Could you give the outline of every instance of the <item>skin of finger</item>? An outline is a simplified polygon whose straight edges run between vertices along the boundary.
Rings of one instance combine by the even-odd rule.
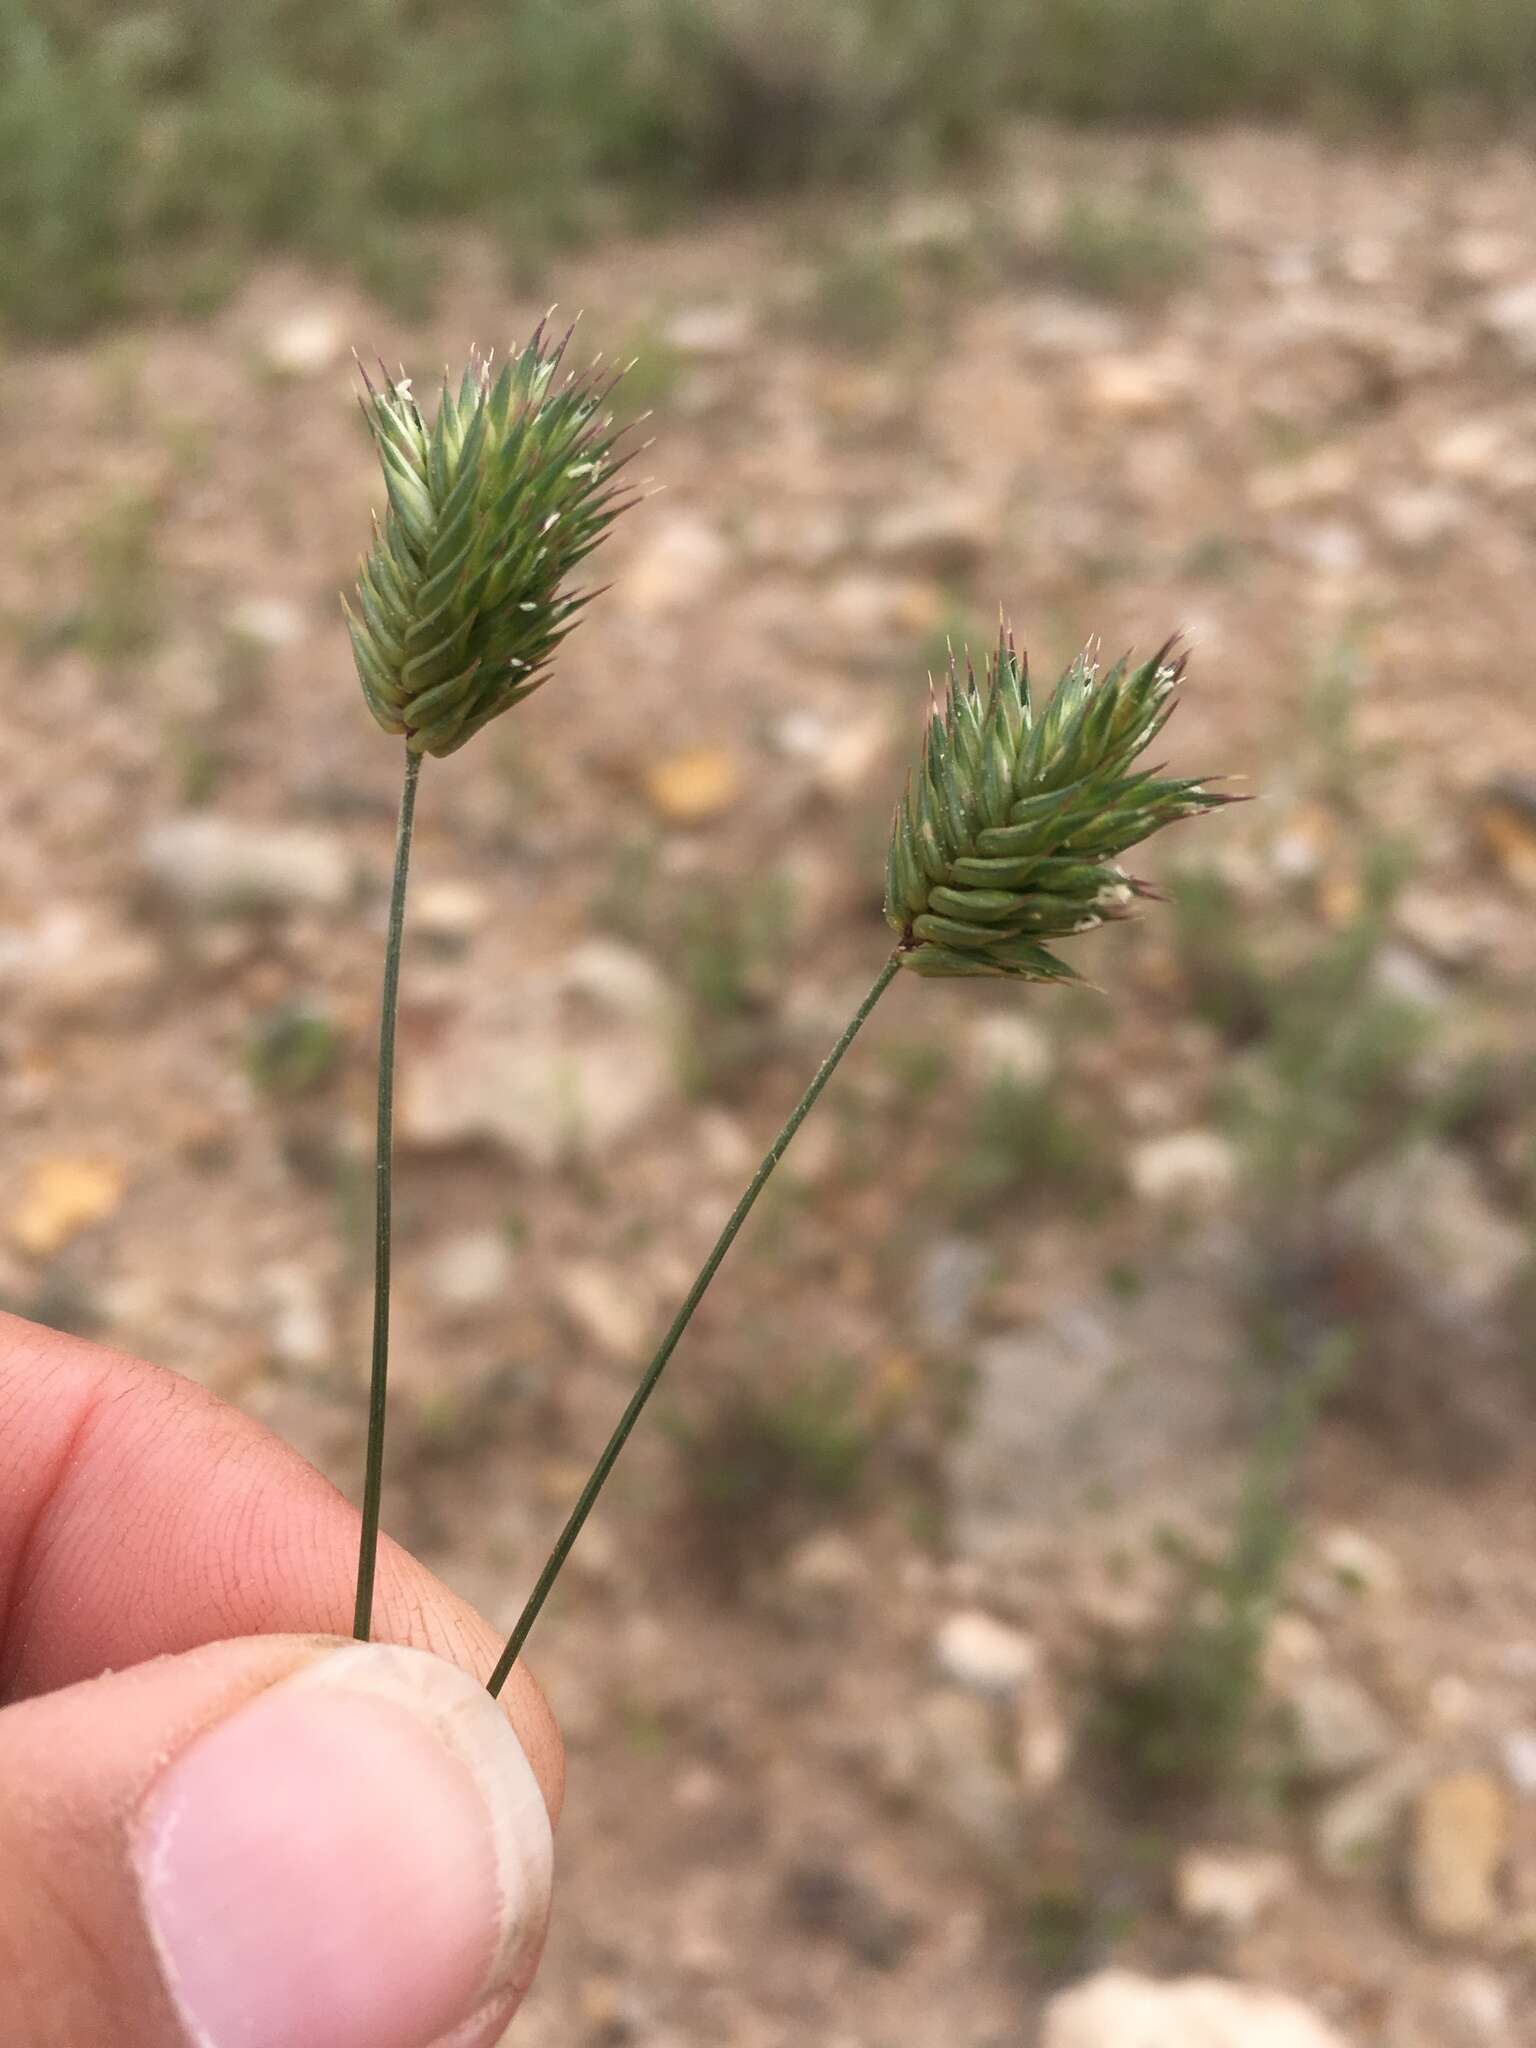
[[[164,2048],[182,2037],[144,1928],[127,1851],[129,1823],[158,1771],[198,1735],[261,1691],[334,1647],[327,1640],[275,1637],[208,1646],[176,1660],[161,1659],[7,1708],[0,1720],[0,2039],[34,2048]],[[103,1837],[114,1842],[115,1853],[103,1855]]]
[[[336,1637],[269,1636],[209,1645],[87,1681],[0,1711],[0,2042],[37,2048],[167,2048],[184,2040],[146,1932],[128,1851],[133,1819],[159,1773],[197,1737],[272,1685],[343,1646]],[[514,2017],[521,1998],[509,1995],[453,2037],[443,2048],[491,2048]],[[541,1936],[529,1976],[543,1953]]]
[[[358,1513],[325,1479],[271,1432],[186,1379],[109,1350],[0,1314],[0,1701],[21,1700],[159,1655],[253,1634],[350,1634],[358,1541]],[[411,1556],[386,1540],[380,1554],[374,1634],[429,1650],[482,1678],[494,1667],[503,1639]],[[563,1797],[563,1756],[553,1718],[539,1688],[519,1665],[501,1696],[555,1819]]]

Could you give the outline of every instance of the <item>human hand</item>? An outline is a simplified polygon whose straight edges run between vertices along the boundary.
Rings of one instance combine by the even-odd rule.
[[[537,1967],[549,1902],[551,1831],[563,1788],[560,1741],[541,1694],[519,1666],[498,1705],[482,1689],[501,1644],[481,1619],[397,1546],[381,1546],[373,1646],[349,1645],[358,1516],[313,1468],[262,1427],[176,1376],[0,1313],[0,2041],[21,2048],[487,2048],[499,2039]]]

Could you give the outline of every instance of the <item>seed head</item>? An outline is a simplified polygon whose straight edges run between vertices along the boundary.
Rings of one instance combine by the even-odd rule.
[[[560,372],[569,337],[551,344],[543,322],[523,349],[494,373],[490,357],[474,353],[456,391],[446,377],[430,429],[404,375],[375,386],[365,374],[362,407],[382,464],[389,504],[360,570],[354,606],[343,603],[368,710],[386,732],[405,734],[412,751],[440,756],[457,750],[483,725],[532,693],[547,677],[552,657],[592,593],[570,593],[566,580],[629,502],[616,489],[618,431],[605,407],[618,374]]]
[[[922,764],[911,779],[895,819],[888,861],[886,917],[901,936],[901,964],[929,976],[1003,975],[1042,981],[1078,979],[1047,943],[1130,915],[1136,898],[1157,893],[1115,865],[1119,855],[1168,824],[1234,799],[1205,789],[1202,779],[1166,780],[1132,765],[1170,717],[1185,664],[1173,640],[1138,668],[1123,659],[1101,678],[1088,650],[1074,661],[1038,713],[1032,704],[1027,667],[1005,625],[980,685],[970,663],[951,660],[947,703],[932,710]]]

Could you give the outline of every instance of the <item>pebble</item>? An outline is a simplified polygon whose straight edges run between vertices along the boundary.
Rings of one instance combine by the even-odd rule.
[[[127,1174],[121,1163],[101,1156],[60,1155],[38,1158],[23,1177],[20,1196],[8,1217],[8,1234],[19,1249],[35,1258],[49,1258],[89,1228],[113,1215],[126,1190]]]
[[[782,564],[808,572],[823,571],[850,549],[851,533],[848,517],[841,506],[773,502],[757,506],[743,521],[742,543],[756,562]]]
[[[1507,232],[1483,228],[1468,228],[1453,236],[1449,249],[1450,266],[1455,275],[1470,284],[1492,285],[1519,267],[1525,252],[1520,238]]]
[[[574,1156],[604,1157],[678,1094],[676,1001],[660,973],[646,957],[612,940],[585,941],[563,963],[525,973],[514,991],[495,980],[469,986],[453,1014],[403,1062],[397,1125],[403,1142],[431,1150],[491,1141],[534,1168],[546,1169]]]
[[[946,606],[942,590],[932,580],[863,571],[852,571],[839,577],[828,587],[821,610],[826,621],[851,642],[862,644],[870,638],[898,633],[911,636],[932,631],[943,622]]]
[[[489,891],[466,879],[421,879],[412,891],[408,917],[413,935],[431,942],[440,952],[450,953],[461,950],[490,923],[495,908]]]
[[[877,768],[884,766],[890,747],[891,729],[886,715],[882,711],[859,719],[843,719],[826,732],[810,758],[814,785],[823,796],[844,803],[861,798],[871,784]]]
[[[965,1337],[992,1266],[992,1253],[976,1240],[947,1236],[924,1248],[919,1258],[914,1285],[917,1334],[927,1343],[937,1347],[954,1346]]]
[[[649,1303],[639,1296],[632,1282],[617,1270],[595,1261],[576,1261],[562,1266],[555,1281],[555,1295],[579,1331],[618,1361],[629,1362],[638,1355],[653,1325]]]
[[[853,1539],[839,1530],[822,1530],[802,1539],[786,1556],[783,1567],[784,1580],[791,1589],[820,1601],[849,1602],[867,1587],[871,1573],[865,1556]]]
[[[744,781],[739,757],[732,749],[711,746],[690,748],[652,762],[644,771],[644,790],[656,814],[666,823],[685,826],[701,824],[722,815],[735,804]]]
[[[1450,1148],[1426,1139],[1358,1172],[1340,1187],[1330,1203],[1330,1225],[1337,1239],[1369,1253],[1399,1280],[1406,1295],[1428,1322],[1450,1328],[1469,1315],[1490,1310],[1512,1285],[1529,1256],[1528,1234],[1490,1202],[1470,1162]]]
[[[1020,1783],[1032,1798],[1039,1799],[1054,1791],[1064,1780],[1072,1760],[1073,1734],[1056,1684],[1042,1662],[1027,1678],[1020,1697],[1016,1732],[1016,1759]]]
[[[1513,1788],[1525,1798],[1536,1796],[1536,1727],[1526,1726],[1509,1731],[1504,1737],[1501,1746],[1501,1759],[1505,1774]]]
[[[743,1185],[759,1163],[760,1147],[740,1120],[721,1107],[703,1109],[695,1119],[695,1139],[698,1159],[711,1176]]]
[[[724,578],[732,557],[730,545],[716,527],[697,516],[682,514],[662,524],[630,566],[620,587],[626,604],[644,619],[661,619],[701,605],[713,596]]]
[[[1440,486],[1428,485],[1404,488],[1378,496],[1372,506],[1373,517],[1382,533],[1403,556],[1421,556],[1441,546],[1464,528],[1467,522],[1467,503],[1457,492]]]
[[[1440,2004],[1449,2033],[1445,2048],[1514,2048],[1513,2025],[1514,2012],[1508,1988],[1495,1971],[1483,1966],[1471,1966],[1455,1971],[1442,1988]]]
[[[34,1013],[54,1021],[78,1019],[100,1022],[129,1008],[159,976],[163,964],[159,948],[150,935],[124,928],[108,909],[63,900],[49,905],[29,924],[0,928],[0,988],[11,1002],[25,1002]]]
[[[1238,1426],[1237,1392],[1231,1371],[1233,1328],[1212,1287],[1168,1267],[1147,1271],[1147,1283],[1131,1298],[1107,1291],[1065,1296],[1044,1316],[1036,1310],[1022,1326],[970,1343],[966,1413],[944,1442],[943,1467],[950,1505],[948,1531],[955,1556],[996,1566],[1021,1555],[1053,1519],[1109,1497],[1130,1510],[1171,1486],[1184,1498],[1211,1491],[1210,1445],[1219,1426]]]
[[[1216,1210],[1232,1198],[1239,1180],[1239,1157],[1233,1144],[1214,1130],[1192,1129],[1142,1141],[1130,1153],[1127,1171],[1132,1188],[1141,1199],[1161,1207],[1208,1212]]]
[[[1371,978],[1378,991],[1390,1000],[1415,1010],[1428,1013],[1444,1010],[1450,999],[1450,992],[1443,978],[1417,948],[1388,944],[1380,948],[1371,963]]]
[[[1403,1588],[1403,1572],[1395,1556],[1386,1546],[1351,1525],[1335,1525],[1321,1532],[1315,1545],[1318,1563],[1342,1595],[1384,1601],[1399,1596]]]
[[[740,302],[723,302],[684,308],[674,315],[665,329],[665,340],[679,354],[697,361],[719,362],[740,356],[752,342],[756,326],[753,310],[748,304]]]
[[[1482,301],[1481,320],[1484,329],[1502,343],[1514,360],[1523,368],[1536,367],[1536,282],[1526,282],[1495,290]]]
[[[1318,281],[1318,265],[1316,245],[1308,242],[1281,242],[1266,247],[1261,258],[1261,270],[1265,281],[1272,290],[1279,294],[1300,296],[1309,292]]]
[[[1414,1920],[1426,1934],[1450,1939],[1475,1937],[1489,1929],[1498,1914],[1497,1885],[1509,1838],[1508,1798],[1502,1785],[1487,1771],[1467,1770],[1437,1778],[1422,1789],[1415,1813],[1408,1869],[1408,1896]]]
[[[996,542],[995,526],[985,509],[971,494],[933,493],[909,504],[894,507],[877,518],[870,535],[870,552],[881,562],[943,580],[961,578],[980,564]]]
[[[1188,1921],[1214,1923],[1235,1935],[1249,1931],[1294,1885],[1296,1874],[1292,1860],[1278,1853],[1238,1848],[1200,1847],[1185,1852],[1179,1859],[1174,1872],[1174,1898],[1180,1915]]]
[[[899,1752],[888,1756],[887,1783],[937,1813],[961,1835],[988,1855],[1012,1856],[1019,1847],[1023,1806],[1016,1781],[998,1760],[994,1713],[990,1703],[963,1691],[944,1689],[930,1693],[918,1702]]]
[[[1386,1858],[1425,1773],[1421,1759],[1412,1755],[1395,1757],[1338,1792],[1319,1807],[1312,1820],[1312,1848],[1319,1866],[1328,1874],[1348,1878]]]
[[[1190,366],[1180,357],[1130,354],[1104,357],[1086,364],[1082,378],[1083,396],[1091,409],[1114,423],[1128,424],[1151,421],[1166,416],[1184,396],[1190,385]]]
[[[1489,481],[1499,474],[1508,445],[1508,434],[1504,423],[1495,417],[1475,417],[1458,421],[1435,436],[1427,450],[1427,458],[1431,467],[1442,474],[1470,482]]]
[[[984,1087],[998,1081],[1020,1089],[1040,1088],[1052,1077],[1056,1066],[1055,1046],[1048,1032],[1030,1019],[998,1010],[974,1018],[966,1028],[963,1044],[964,1065],[975,1082]]]
[[[1355,235],[1348,238],[1339,248],[1339,263],[1342,273],[1351,283],[1368,288],[1379,288],[1390,281],[1396,268],[1396,251],[1392,243],[1383,236]]]
[[[322,309],[307,309],[290,315],[268,331],[263,338],[262,351],[268,367],[281,375],[296,377],[314,376],[340,360],[345,346],[341,325],[334,315]]]
[[[954,249],[966,244],[975,230],[975,212],[965,200],[950,195],[936,194],[908,197],[897,204],[888,223],[887,238],[892,248],[905,253],[916,254]]]
[[[503,1297],[511,1282],[516,1260],[504,1234],[493,1228],[471,1230],[442,1241],[427,1253],[423,1273],[424,1289],[439,1306],[451,1313],[466,1314],[488,1307]]]
[[[226,628],[233,638],[270,652],[280,651],[302,640],[306,632],[305,613],[291,600],[275,597],[248,597],[234,605],[226,617]]]
[[[1498,937],[1497,905],[1468,901],[1464,895],[1411,883],[1399,895],[1395,907],[1396,924],[1412,945],[1438,964],[1454,969],[1467,967],[1496,946]],[[1479,913],[1495,912],[1493,920]]]
[[[1348,580],[1357,577],[1366,566],[1367,554],[1365,542],[1357,527],[1344,519],[1299,523],[1287,528],[1282,538],[1289,551],[1301,562],[1320,576]]]
[[[940,1625],[933,1642],[934,1663],[942,1676],[979,1697],[1003,1701],[1012,1699],[1040,1665],[1040,1650],[1034,1638],[978,1609],[955,1612]]]
[[[556,979],[564,992],[610,1014],[632,1022],[650,1022],[667,1009],[669,1001],[667,985],[652,962],[645,955],[618,942],[597,937],[579,944],[556,970]]]
[[[1160,1981],[1129,1971],[1110,1969],[1052,1998],[1045,2010],[1039,2048],[1347,2048],[1343,2037],[1308,2007],[1282,1993],[1210,1976]]]
[[[287,1366],[313,1369],[333,1360],[336,1336],[324,1293],[316,1276],[302,1263],[295,1261],[268,1266],[260,1276],[259,1287],[266,1309],[266,1326],[274,1357]]]
[[[1393,1747],[1393,1731],[1385,1715],[1362,1685],[1346,1673],[1320,1668],[1297,1673],[1284,1700],[1290,1713],[1298,1767],[1308,1779],[1325,1782],[1346,1778],[1381,1760]]]
[[[1026,300],[1012,316],[1011,328],[1019,343],[1030,353],[1077,362],[1117,352],[1125,347],[1129,335],[1125,319],[1113,310],[1094,301],[1061,293],[1044,293]]]
[[[141,842],[141,862],[149,877],[165,894],[190,909],[207,912],[342,906],[352,894],[354,871],[343,844],[330,836],[310,828],[247,823],[208,812],[169,818],[152,827]]]
[[[1360,458],[1354,449],[1341,443],[1323,447],[1296,461],[1269,466],[1253,474],[1248,487],[1250,502],[1260,511],[1285,512],[1350,497],[1359,484]]]
[[[1305,1615],[1287,1607],[1274,1615],[1265,1634],[1261,1655],[1261,1677],[1266,1687],[1279,1696],[1287,1696],[1299,1679],[1323,1665],[1328,1654],[1326,1641],[1318,1627]]]

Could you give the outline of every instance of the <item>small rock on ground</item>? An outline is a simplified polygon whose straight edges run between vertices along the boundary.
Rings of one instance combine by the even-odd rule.
[[[1492,1924],[1498,1913],[1497,1883],[1509,1837],[1508,1796],[1499,1781],[1486,1771],[1462,1771],[1434,1780],[1423,1789],[1416,1811],[1408,1873],[1408,1894],[1414,1918],[1423,1932],[1448,1939],[1478,1936]]]
[[[1217,1208],[1232,1195],[1237,1183],[1239,1168],[1236,1147],[1215,1131],[1193,1129],[1147,1140],[1132,1152],[1128,1170],[1132,1187],[1142,1199],[1156,1205],[1209,1211]]]
[[[1290,1859],[1278,1853],[1238,1848],[1200,1847],[1186,1852],[1176,1865],[1174,1882],[1175,1900],[1181,1916],[1189,1921],[1215,1924],[1233,1933],[1242,1933],[1255,1926],[1295,1883],[1295,1869]]]
[[[1386,1858],[1424,1776],[1424,1764],[1415,1756],[1393,1758],[1342,1789],[1319,1807],[1312,1821],[1313,1852],[1320,1867],[1331,1875],[1350,1877]]]
[[[1491,1203],[1469,1161],[1447,1147],[1424,1141],[1356,1174],[1341,1187],[1331,1205],[1333,1226],[1343,1239],[1378,1258],[1398,1278],[1426,1319],[1442,1326],[1494,1306],[1530,1255],[1527,1233]]]
[[[940,578],[960,577],[975,567],[993,545],[995,536],[984,509],[968,496],[956,494],[928,496],[910,505],[893,508],[878,519],[871,534],[871,550],[878,560]]]
[[[453,1313],[468,1313],[488,1306],[500,1298],[510,1282],[514,1264],[513,1252],[503,1233],[492,1228],[461,1233],[438,1244],[428,1255],[424,1277],[426,1289],[439,1306]]]
[[[946,1688],[934,1691],[918,1702],[912,1717],[888,1755],[886,1777],[891,1789],[919,1802],[986,1855],[1013,1856],[1020,1848],[1023,1804],[1017,1782],[999,1761],[996,1724],[991,1704],[963,1692]]]
[[[1381,1760],[1393,1747],[1393,1731],[1383,1712],[1360,1683],[1345,1673],[1316,1668],[1295,1674],[1284,1700],[1290,1712],[1299,1768],[1307,1778],[1322,1781],[1342,1779]]]
[[[701,361],[720,361],[740,355],[753,341],[755,325],[752,309],[744,303],[719,302],[684,308],[674,315],[666,329],[666,340],[679,354]]]
[[[1055,1997],[1046,2009],[1040,2048],[1346,2048],[1345,2038],[1305,2005],[1282,1993],[1211,1977],[1195,1977],[1162,1982],[1127,1971],[1109,1970]]]
[[[232,637],[249,645],[270,652],[279,651],[295,644],[304,637],[306,628],[305,615],[298,605],[285,597],[252,597],[239,600],[226,615],[226,628]]]
[[[1043,1087],[1050,1079],[1055,1067],[1055,1050],[1047,1032],[1026,1018],[999,1012],[976,1017],[966,1034],[964,1056],[970,1075],[983,1086],[1000,1082],[1023,1089]]]
[[[405,1062],[397,1128],[405,1142],[430,1150],[489,1140],[535,1168],[548,1169],[564,1157],[605,1155],[678,1092],[676,1003],[663,978],[644,956],[614,942],[593,939],[547,970],[530,972],[513,994],[494,986],[472,986],[455,1015]]]
[[[1536,366],[1536,283],[1528,282],[1501,288],[1490,294],[1483,303],[1482,319],[1485,329],[1501,341],[1515,361],[1525,367]]]
[[[967,1238],[945,1237],[928,1247],[919,1258],[915,1280],[915,1315],[919,1334],[928,1344],[953,1345],[964,1338],[992,1264],[992,1256],[984,1245]]]
[[[150,829],[141,845],[143,869],[164,894],[189,909],[211,912],[309,907],[332,908],[342,905],[352,892],[352,867],[344,847],[334,838],[312,829],[247,823],[207,813],[168,818]]]
[[[1005,1700],[1012,1698],[1038,1667],[1040,1649],[1032,1637],[980,1610],[967,1610],[951,1614],[940,1627],[933,1643],[936,1666],[944,1677],[981,1697]]]
[[[282,376],[303,377],[316,375],[339,360],[346,343],[339,321],[328,311],[318,307],[295,312],[271,328],[263,338],[262,352],[269,369]]]
[[[717,528],[692,515],[677,515],[654,532],[645,549],[631,565],[622,586],[624,601],[641,617],[655,619],[679,613],[706,602],[719,585],[731,560],[731,547]]]
[[[784,1583],[794,1592],[822,1603],[847,1603],[866,1591],[869,1579],[869,1566],[861,1550],[851,1537],[838,1530],[821,1530],[803,1539],[788,1553],[783,1566]]]
[[[0,989],[9,1001],[25,1002],[35,1013],[52,1021],[81,1018],[98,1021],[131,1006],[157,978],[163,967],[158,946],[148,934],[129,931],[103,911],[82,903],[56,902],[43,909],[31,925],[0,926]]]
[[[582,1334],[615,1359],[625,1362],[637,1356],[651,1328],[650,1308],[619,1271],[596,1261],[568,1261],[557,1274],[556,1289],[561,1304]]]

